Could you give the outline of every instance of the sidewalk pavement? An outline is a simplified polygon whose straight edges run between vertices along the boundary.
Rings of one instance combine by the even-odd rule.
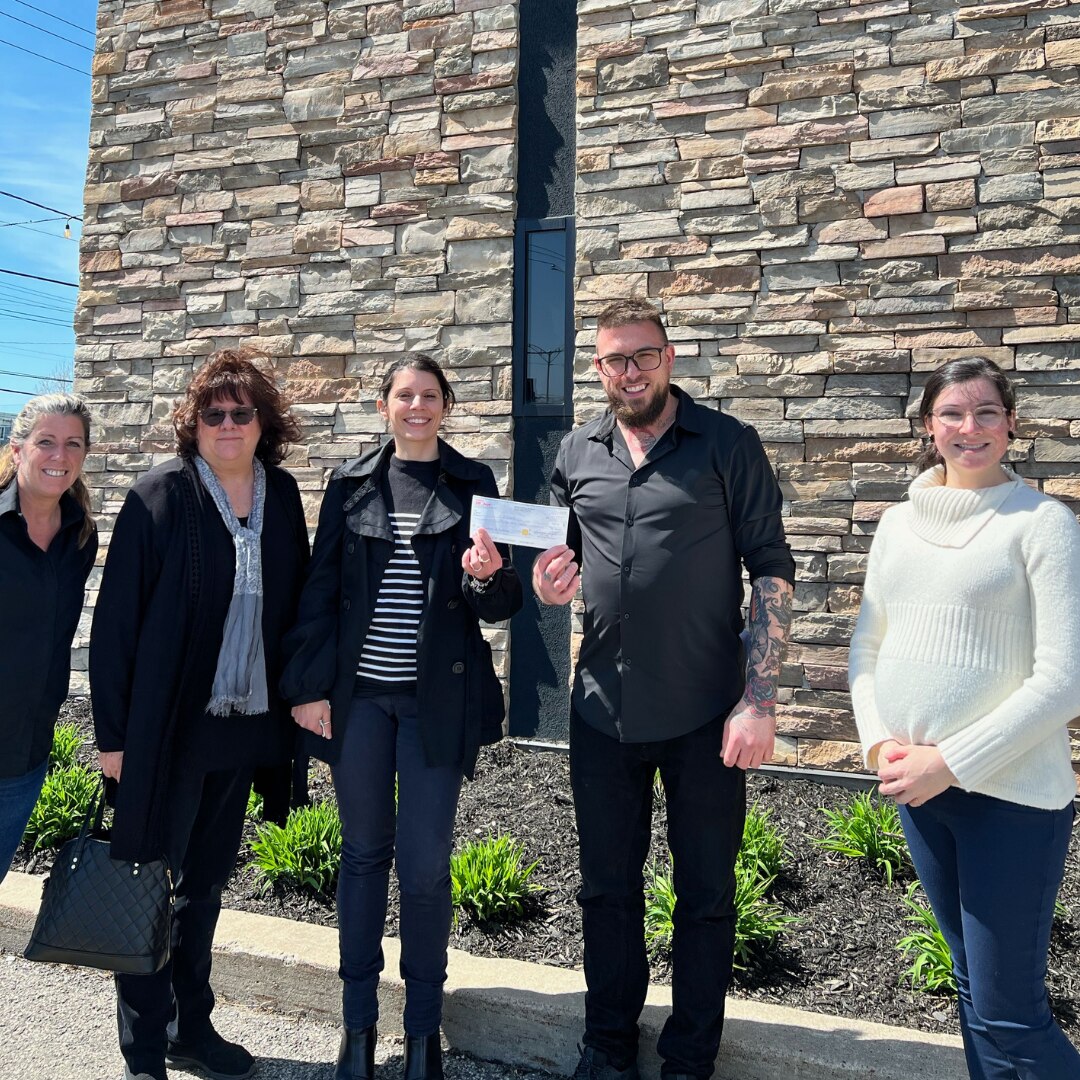
[[[723,1046],[717,1064],[716,1080],[923,1080],[962,1080],[966,1075],[959,1037],[937,1035],[729,998]],[[583,1013],[584,981],[581,972],[508,960],[479,958],[451,949],[443,1028],[448,1046],[477,1058],[567,1075],[574,1070]],[[214,985],[220,1001],[251,1006],[286,1017],[298,1017],[332,1031],[341,1017],[336,929],[228,910],[223,911],[215,940]],[[12,872],[0,888],[0,949],[20,954],[30,931],[40,897],[42,879]],[[641,1068],[646,1077],[659,1075],[655,1043],[670,1006],[670,988],[653,986],[641,1020]],[[384,940],[386,967],[380,989],[381,1033],[399,1033],[404,991],[398,973],[398,941],[390,938]]]

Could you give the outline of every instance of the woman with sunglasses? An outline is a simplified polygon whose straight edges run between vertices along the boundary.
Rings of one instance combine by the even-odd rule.
[[[850,655],[851,692],[867,764],[879,774],[881,793],[897,801],[914,864],[952,953],[967,1064],[972,1079],[1074,1080],[1080,1076],[1080,1055],[1055,1022],[1048,1003],[1045,981],[1051,925],[1073,821],[1076,791],[1067,726],[1080,709],[1080,526],[1067,507],[1032,488],[1002,463],[1016,426],[1014,391],[1007,377],[988,359],[952,360],[928,378],[918,410],[925,446],[908,500],[885,513],[875,536]]]
[[[215,352],[196,373],[172,416],[178,456],[137,479],[116,519],[93,621],[89,678],[102,772],[116,784],[113,857],[131,860],[168,859],[176,887],[172,957],[156,975],[117,975],[118,1027],[127,1080],[166,1080],[166,1064],[196,1068],[219,1080],[251,1076],[255,1061],[242,1046],[225,1041],[212,1027],[211,946],[224,886],[234,867],[254,769],[288,763],[295,729],[276,689],[282,666],[281,639],[293,621],[309,550],[304,515],[296,481],[278,465],[300,432],[273,382],[253,361],[264,358],[247,348]]]
[[[497,496],[495,479],[488,465],[464,457],[439,438],[439,427],[454,403],[453,391],[439,365],[427,355],[414,354],[392,364],[383,379],[377,404],[392,436],[385,446],[336,469],[325,495],[297,624],[286,645],[289,659],[282,685],[297,723],[306,730],[309,751],[330,763],[343,827],[342,864],[337,895],[345,1027],[334,1080],[372,1080],[389,872],[395,862],[401,894],[401,970],[405,985],[404,1080],[441,1080],[440,1020],[452,913],[449,862],[457,802],[463,776],[471,776],[479,747],[502,737],[503,697],[479,623],[508,619],[522,606],[522,587],[506,555],[481,528],[469,534],[471,496]]]

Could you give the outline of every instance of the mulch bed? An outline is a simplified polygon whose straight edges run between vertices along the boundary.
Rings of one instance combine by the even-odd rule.
[[[838,786],[755,773],[748,779],[748,801],[768,811],[786,841],[787,868],[776,884],[775,899],[800,921],[782,934],[776,947],[758,957],[749,969],[737,973],[732,992],[735,996],[837,1015],[945,1033],[958,1033],[955,1005],[949,997],[912,991],[903,976],[909,964],[894,944],[910,930],[902,898],[908,879],[900,878],[889,888],[856,861],[824,852],[812,842],[826,833],[819,807],[840,808],[852,799],[853,791]],[[464,784],[458,816],[458,843],[506,832],[522,843],[528,860],[540,860],[533,878],[544,887],[526,919],[515,923],[478,925],[462,915],[452,933],[451,946],[475,954],[579,968],[582,951],[580,916],[577,905],[576,835],[566,755],[538,753],[503,744],[482,751],[475,782]],[[1061,899],[1071,915],[1054,926],[1048,984],[1055,1013],[1075,1040],[1080,1032],[1080,851],[1074,834]],[[255,825],[249,823],[237,870],[224,896],[227,907],[335,926],[334,904],[325,898],[279,889],[264,895],[256,872],[246,865]],[[652,860],[663,861],[665,816],[661,798],[654,809]],[[327,769],[315,765],[311,777],[311,794],[317,799],[333,796]],[[652,956],[652,980],[662,984],[671,980],[666,956]],[[393,875],[386,933],[397,935],[398,901]],[[15,866],[42,873],[50,860],[40,855],[28,861],[21,851]],[[66,718],[87,722],[86,707],[73,700],[65,709]]]

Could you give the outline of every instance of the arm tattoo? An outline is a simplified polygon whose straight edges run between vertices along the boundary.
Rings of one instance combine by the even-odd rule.
[[[757,579],[753,582],[748,627],[750,636],[747,681],[744,697],[755,715],[768,716],[775,709],[781,662],[786,648],[792,617],[793,590],[790,584],[780,578],[766,576]]]

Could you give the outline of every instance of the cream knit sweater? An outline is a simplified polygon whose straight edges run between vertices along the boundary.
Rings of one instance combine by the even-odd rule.
[[[938,746],[961,788],[1034,807],[1060,810],[1076,795],[1066,724],[1080,713],[1080,526],[1066,506],[1037,492],[1008,470],[1009,482],[977,491],[946,488],[941,465],[920,475],[909,488],[909,500],[885,512],[873,541],[860,612],[850,650],[850,683],[857,724],[865,754],[886,739]]]

